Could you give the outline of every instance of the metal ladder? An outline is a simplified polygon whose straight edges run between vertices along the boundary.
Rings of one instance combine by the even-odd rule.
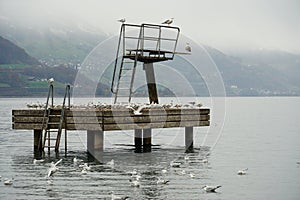
[[[132,97],[133,91],[133,86],[135,73],[137,64],[138,52],[132,53],[128,53],[125,48],[125,39],[127,38],[125,35],[125,26],[123,23],[120,33],[118,46],[113,75],[111,86],[111,92],[115,95],[114,102],[115,103],[117,103],[119,97],[128,98],[128,102],[130,102]],[[115,82],[116,72],[118,67],[119,53],[121,46],[122,45],[123,45],[123,47],[120,66],[118,72],[116,87],[115,86]],[[141,33],[142,29],[140,31],[137,44],[137,49],[140,45],[140,40],[142,32]],[[122,40],[124,42],[121,44]]]
[[[132,101],[131,100],[132,95],[133,91],[132,92],[133,87],[134,77],[136,69],[137,61],[127,58],[123,56],[122,58],[121,65],[119,71],[118,79],[117,84],[115,91],[115,96],[114,103],[117,103],[119,97],[128,98],[128,102]]]
[[[43,136],[44,134],[43,143],[43,151],[45,147],[49,149],[48,150],[49,152],[51,148],[55,148],[55,151],[58,152],[59,150],[60,141],[63,127],[64,122],[66,125],[65,115],[65,111],[66,107],[65,105],[67,96],[68,98],[68,108],[70,108],[70,86],[68,85],[67,84],[62,107],[60,113],[57,113],[58,110],[53,109],[53,87],[51,84],[50,87],[49,91],[43,118]],[[52,106],[48,108],[48,104],[50,93],[51,90],[52,92]],[[67,131],[65,127],[65,152],[67,149]],[[56,137],[51,137],[52,133],[56,134]],[[52,144],[51,141],[55,141],[55,145]],[[57,128],[52,128],[54,127],[59,127]]]

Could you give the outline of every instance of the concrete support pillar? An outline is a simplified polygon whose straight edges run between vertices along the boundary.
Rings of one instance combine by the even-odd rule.
[[[151,152],[151,145],[152,145],[151,143],[152,139],[151,128],[147,129],[143,129],[143,152]]]
[[[104,159],[102,159],[103,154],[104,132],[100,130],[92,131],[93,130],[88,130],[87,133],[87,149],[88,153],[89,153],[96,159],[100,162]]]
[[[149,98],[150,103],[157,103],[158,105],[158,95],[156,86],[155,75],[153,65],[153,63],[144,63],[143,67],[145,71],[147,84],[148,88],[148,92]]]
[[[185,147],[186,153],[190,153],[194,151],[193,146],[193,127],[185,127]]]
[[[34,135],[34,146],[33,144],[34,148],[34,157],[36,158],[40,158],[42,154],[42,130],[35,130],[33,131]]]
[[[142,151],[142,129],[135,129],[134,132],[135,130],[134,135],[134,141],[135,149],[135,153],[141,153]]]

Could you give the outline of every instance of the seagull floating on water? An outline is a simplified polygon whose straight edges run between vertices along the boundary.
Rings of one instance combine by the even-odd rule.
[[[106,163],[106,165],[111,166],[109,167],[114,167],[114,159],[112,159],[112,160]]]
[[[132,180],[130,179],[129,181],[131,186],[134,187],[140,187],[140,181],[138,180]]]
[[[246,168],[241,170],[240,170],[236,173],[239,175],[246,175],[248,170],[248,168]]]
[[[166,24],[169,25],[173,23],[174,18],[170,18],[172,19],[168,19],[163,22],[162,23],[162,24]]]
[[[120,19],[117,21],[120,22],[123,24],[126,22],[126,19],[124,18]]]
[[[180,170],[182,171],[178,171],[177,174],[180,175],[185,175],[186,174],[185,170]]]
[[[45,161],[42,159],[39,160],[35,159],[33,160],[33,164],[37,164],[42,163]]]
[[[179,168],[181,164],[180,162],[171,161],[170,165],[171,167],[175,167]]]
[[[191,47],[188,42],[187,44],[186,42],[185,50],[190,53],[191,51]]]
[[[222,185],[212,186],[204,185],[206,186],[201,187],[207,192],[215,193],[217,191],[215,190],[221,187],[221,186]]]
[[[81,172],[82,175],[86,175],[87,173],[87,171],[84,167]]]
[[[129,198],[128,196],[119,196],[115,195],[112,191],[111,193],[111,200],[125,200]]]
[[[81,165],[78,166],[81,168],[83,168],[83,170],[90,171],[91,169],[91,167],[87,164],[89,163],[85,163]]]
[[[75,164],[79,162],[83,162],[83,160],[79,159],[76,158],[78,157],[74,157],[73,160],[74,165]]]
[[[4,185],[13,185],[14,178],[8,179],[6,178],[4,181]]]
[[[166,184],[170,182],[169,180],[165,180],[160,178],[159,176],[158,179],[156,183],[159,185],[160,184]]]
[[[189,173],[189,175],[191,178],[195,178],[195,175],[193,173]]]

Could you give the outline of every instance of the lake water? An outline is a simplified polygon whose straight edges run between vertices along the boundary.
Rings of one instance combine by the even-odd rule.
[[[69,141],[68,151],[66,156],[62,146],[60,154],[56,156],[54,152],[44,154],[45,163],[33,165],[33,135],[31,130],[11,130],[11,109],[25,108],[25,103],[32,101],[44,101],[44,99],[0,99],[0,176],[2,176],[0,184],[0,199],[110,199],[110,192],[117,194],[128,196],[132,199],[225,199],[300,199],[300,97],[277,97],[253,98],[226,98],[226,116],[221,138],[208,156],[208,163],[201,162],[205,155],[209,153],[209,147],[202,147],[195,152],[189,160],[185,160],[183,136],[183,129],[154,130],[153,144],[161,145],[155,147],[151,153],[138,154],[133,152],[132,146],[116,145],[117,144],[132,144],[132,132],[112,132],[105,134],[105,144],[104,163],[114,159],[115,167],[104,166],[90,160],[86,152],[86,132],[69,132]],[[59,171],[54,175],[53,185],[49,185],[45,177],[50,162],[60,158],[64,159],[59,165]],[[75,156],[89,163],[93,167],[86,175],[82,175],[79,166],[72,163]],[[129,181],[130,177],[129,172],[135,169],[141,174],[141,186],[138,188],[130,186]],[[223,185],[216,193],[206,193],[200,188],[205,185]],[[195,146],[199,148],[201,135],[205,133],[206,128],[198,128],[195,132]],[[157,185],[156,181],[158,177],[170,180],[167,185]],[[182,163],[180,168],[170,168],[169,162],[175,160]],[[14,184],[8,187],[3,184],[5,178],[14,178]],[[238,176],[237,171],[244,168],[249,168],[246,176]],[[196,178],[190,178],[189,173],[193,173]],[[162,173],[162,169],[167,169],[167,173]]]

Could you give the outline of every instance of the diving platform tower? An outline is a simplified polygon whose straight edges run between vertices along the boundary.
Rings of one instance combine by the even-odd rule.
[[[113,74],[111,85],[111,91],[114,95],[114,103],[120,103],[125,101],[130,102],[133,94],[133,86],[135,77],[136,67],[138,66],[138,62],[142,62],[146,77],[149,99],[150,103],[159,103],[154,72],[153,63],[171,60],[173,60],[175,53],[178,41],[180,31],[179,27],[151,24],[146,24],[144,23],[140,25],[122,23],[118,43],[116,58],[115,60]]]

